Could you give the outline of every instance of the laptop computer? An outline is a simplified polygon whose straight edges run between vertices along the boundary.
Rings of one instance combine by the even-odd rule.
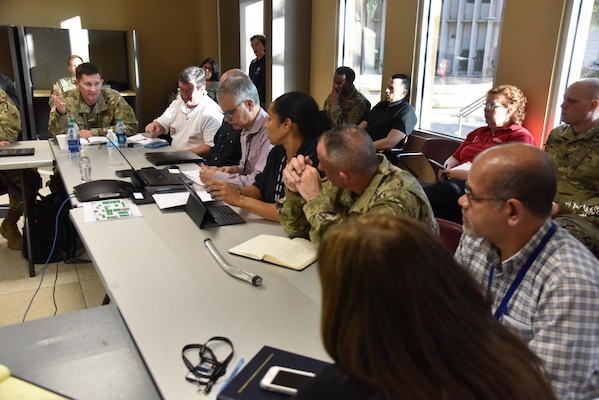
[[[0,157],[22,156],[30,156],[35,154],[35,148],[12,148],[0,147]]]
[[[191,151],[169,151],[167,152],[149,152],[145,154],[146,159],[154,165],[158,166],[163,165],[177,164],[184,163],[199,163],[204,159]]]
[[[184,209],[187,214],[200,229],[222,226],[241,224],[247,222],[243,218],[227,205],[221,204],[217,204],[213,202],[203,202],[196,192],[191,184],[185,182],[185,186],[190,194]]]
[[[136,170],[121,150],[117,146],[116,148],[123,158],[131,168],[131,180],[134,186],[139,190],[150,194],[153,193],[167,191],[184,191],[185,189],[182,176],[184,174],[172,173],[167,169],[157,169],[153,167],[149,167]]]

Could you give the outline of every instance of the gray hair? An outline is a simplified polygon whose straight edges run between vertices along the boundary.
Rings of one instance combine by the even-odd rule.
[[[204,70],[200,67],[194,66],[189,66],[179,73],[178,80],[183,83],[195,83],[197,88],[206,87],[206,82]]]
[[[328,162],[336,169],[342,170],[359,174],[367,174],[377,167],[377,160],[376,151],[372,140],[368,133],[358,126],[346,124],[337,126],[323,134],[320,140],[322,141],[326,150]]]
[[[234,75],[229,77],[221,83],[217,92],[217,98],[220,99],[223,94],[229,94],[234,98],[236,103],[240,103],[246,100],[252,100],[258,107],[260,103],[258,92],[256,87],[249,77],[245,75]]]

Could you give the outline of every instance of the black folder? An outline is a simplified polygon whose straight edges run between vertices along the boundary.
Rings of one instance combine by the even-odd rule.
[[[217,400],[280,400],[289,399],[289,396],[282,394],[265,390],[260,388],[260,382],[271,366],[279,366],[306,371],[313,372],[317,374],[330,363],[298,354],[267,346],[264,346],[232,380],[217,397]]]
[[[199,163],[204,159],[191,151],[168,151],[166,152],[149,152],[145,154],[146,159],[156,166],[165,165],[187,163]]]

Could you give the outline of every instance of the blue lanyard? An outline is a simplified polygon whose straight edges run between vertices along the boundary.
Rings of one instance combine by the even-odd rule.
[[[531,254],[511,285],[496,311],[495,312],[494,316],[497,320],[501,320],[502,316],[508,313],[508,304],[514,293],[521,283],[525,275],[532,264],[546,245],[549,240],[557,230],[556,225],[552,222],[551,227],[541,240],[541,241]],[[493,276],[495,268],[492,267],[489,274],[487,292],[490,293],[491,285],[492,287]]]

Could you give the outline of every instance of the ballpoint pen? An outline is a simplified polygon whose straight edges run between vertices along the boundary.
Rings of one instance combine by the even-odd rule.
[[[237,374],[243,365],[244,363],[244,358],[241,358],[232,372],[223,385],[219,391],[218,396],[224,390]]]

